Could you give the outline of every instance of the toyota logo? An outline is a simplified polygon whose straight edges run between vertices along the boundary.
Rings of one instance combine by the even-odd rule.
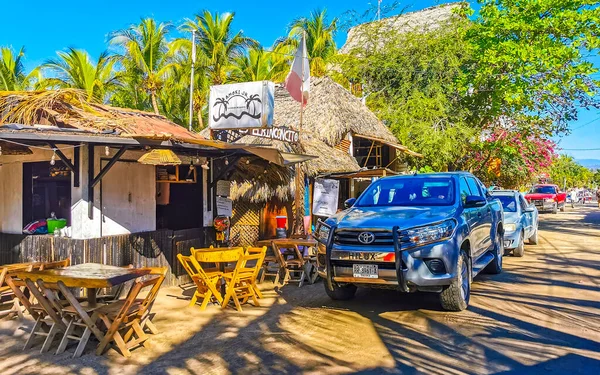
[[[370,244],[375,241],[375,236],[373,233],[369,232],[363,232],[358,235],[358,241],[363,244]]]

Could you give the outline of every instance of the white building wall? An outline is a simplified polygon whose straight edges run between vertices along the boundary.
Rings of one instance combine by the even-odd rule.
[[[155,167],[131,162],[117,162],[105,176],[101,183],[101,194],[102,210],[101,229],[102,235],[114,235],[156,230],[156,194]]]
[[[23,187],[22,176],[23,172],[22,163],[12,163],[0,165],[0,232],[5,233],[19,234],[22,233],[22,185]]]

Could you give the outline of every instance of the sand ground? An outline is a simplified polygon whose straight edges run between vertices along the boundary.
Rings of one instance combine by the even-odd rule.
[[[565,213],[541,215],[539,246],[526,246],[524,258],[506,257],[502,275],[476,277],[469,310],[459,313],[442,312],[435,296],[426,294],[403,295],[392,291],[360,290],[355,299],[347,302],[333,302],[326,296],[321,283],[298,288],[294,284],[275,291],[272,284],[260,285],[266,296],[262,307],[249,306],[241,313],[212,306],[204,311],[188,306],[179,287],[165,288],[157,299],[155,323],[161,332],[151,338],[151,347],[135,350],[131,359],[125,359],[112,349],[102,357],[94,356],[92,343],[81,358],[71,359],[72,348],[62,355],[40,354],[38,350],[21,351],[26,338],[25,328],[32,322],[0,321],[0,374],[7,374],[228,374],[308,373],[473,374],[600,374],[600,210],[591,205],[569,209]]]

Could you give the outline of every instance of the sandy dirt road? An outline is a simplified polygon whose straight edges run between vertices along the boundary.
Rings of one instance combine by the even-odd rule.
[[[73,360],[68,352],[61,355],[41,354],[36,350],[20,351],[27,335],[24,329],[30,322],[0,321],[0,374],[136,374],[321,373],[456,374],[600,374],[600,210],[591,205],[569,209],[565,213],[541,215],[539,246],[526,246],[524,258],[506,257],[502,275],[476,277],[470,307],[466,312],[450,313],[441,311],[435,296],[426,294],[402,295],[392,291],[361,290],[353,301],[335,302],[328,299],[321,283],[301,288],[291,285],[275,291],[270,284],[262,285],[267,296],[261,308],[249,307],[241,313],[230,310],[223,311],[213,306],[203,312],[188,307],[179,288],[169,288],[162,291],[157,303],[155,323],[162,332],[152,338],[152,347],[135,350],[132,359],[124,359],[113,350],[101,357],[95,357],[91,345],[83,357]]]

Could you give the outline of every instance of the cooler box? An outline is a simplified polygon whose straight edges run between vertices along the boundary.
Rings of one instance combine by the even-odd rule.
[[[49,234],[53,234],[56,228],[57,229],[61,229],[65,227],[67,223],[66,219],[47,219],[47,223],[48,231]]]

